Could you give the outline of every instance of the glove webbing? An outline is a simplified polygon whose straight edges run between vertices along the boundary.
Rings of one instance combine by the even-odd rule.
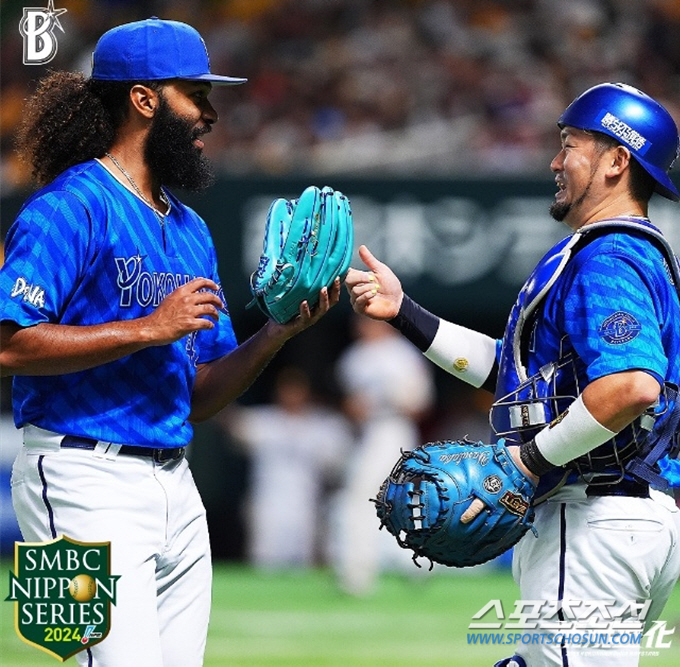
[[[402,448],[400,457],[389,476],[381,486],[377,499],[370,499],[376,506],[381,523],[380,530],[388,524],[387,520],[393,508],[391,502],[383,500],[388,483],[402,486],[408,483],[414,483],[414,490],[406,492],[413,502],[406,505],[411,509],[411,516],[414,526],[414,531],[418,531],[419,535],[426,537],[434,533],[445,521],[446,513],[441,507],[436,520],[433,525],[427,528],[422,527],[424,503],[422,502],[421,481],[428,480],[435,484],[440,501],[449,502],[451,497],[446,493],[446,486],[438,475],[432,473],[427,475],[418,474],[403,469],[403,464],[410,459],[415,459],[429,465],[431,459],[430,454],[419,449],[405,452]],[[432,559],[420,552],[421,547],[408,543],[408,535],[404,540],[399,533],[394,536],[401,548],[413,550],[414,554],[412,560],[417,567],[422,568],[417,559],[422,556],[430,561],[429,571],[433,569],[435,563]],[[416,526],[416,522],[422,523],[420,527]]]

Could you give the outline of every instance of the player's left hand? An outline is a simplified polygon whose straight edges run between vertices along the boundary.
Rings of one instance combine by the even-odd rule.
[[[341,282],[339,277],[334,280],[329,288],[322,288],[319,294],[319,302],[314,308],[310,308],[309,303],[304,300],[300,305],[298,315],[290,321],[284,324],[280,324],[272,319],[268,320],[267,325],[271,332],[285,340],[293,337],[299,333],[317,323],[334,306],[339,302],[341,289]]]
[[[375,502],[379,519],[402,547],[412,549],[415,554],[449,566],[462,567],[481,564],[507,551],[532,527],[534,516],[532,504],[535,487],[516,466],[503,439],[491,445],[462,439],[429,443],[403,453],[379,490]]]

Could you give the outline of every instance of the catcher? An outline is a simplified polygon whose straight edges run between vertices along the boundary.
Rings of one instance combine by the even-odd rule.
[[[669,112],[646,94],[627,85],[606,83],[593,87],[574,100],[558,120],[562,146],[550,165],[557,187],[550,215],[570,228],[571,234],[546,253],[520,291],[501,341],[440,319],[405,296],[394,273],[362,246],[359,253],[369,270],[351,270],[345,282],[355,311],[391,322],[439,366],[474,386],[496,391],[490,418],[497,444],[441,443],[406,452],[378,494],[377,509],[383,525],[417,554],[451,565],[470,565],[502,552],[519,539],[513,555],[513,570],[523,601],[543,601],[538,620],[529,624],[537,641],[521,645],[516,655],[498,662],[497,666],[637,667],[641,640],[629,646],[617,641],[616,628],[649,629],[660,614],[680,573],[680,511],[665,490],[678,481],[680,350],[680,271],[677,258],[660,230],[648,219],[649,200],[654,193],[678,202],[680,194],[668,174],[680,148],[678,130]],[[601,631],[596,643],[569,641],[574,627]],[[536,536],[526,532],[533,522]],[[602,601],[615,601],[608,610]]]

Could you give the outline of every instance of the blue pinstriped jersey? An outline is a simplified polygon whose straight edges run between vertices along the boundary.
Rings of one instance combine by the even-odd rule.
[[[566,371],[557,373],[550,394],[557,397],[552,414],[547,415],[548,421],[557,417],[590,382],[607,375],[633,369],[646,371],[660,382],[676,385],[680,384],[680,305],[672,274],[664,254],[647,233],[633,229],[611,228],[591,239],[570,258],[538,307],[534,318],[530,318],[521,347],[521,358],[528,377],[539,376],[548,364],[573,357],[574,362]],[[514,333],[522,303],[528,303],[553,271],[569,240],[565,239],[553,248],[541,262],[524,287],[510,317],[500,354],[497,400],[515,391],[520,383],[514,370],[518,340]],[[496,420],[494,426],[497,432],[508,429],[508,410],[502,409],[492,412]],[[534,436],[539,428],[527,430],[511,440],[525,441]],[[561,472],[540,481],[543,486],[548,488]],[[617,438],[617,442],[629,439],[625,431]]]
[[[647,371],[661,383],[668,381],[677,384],[680,379],[680,312],[677,293],[670,279],[667,264],[661,252],[643,232],[612,232],[594,239],[572,258],[552,289],[548,292],[530,339],[528,361],[529,374],[535,372],[548,361],[559,358],[559,347],[562,342],[562,356],[573,351],[577,357],[581,387],[605,375],[635,369]]]
[[[219,284],[216,253],[207,226],[197,214],[168,192],[171,208],[163,226],[151,208],[119,182],[96,160],[72,167],[27,200],[7,235],[4,265],[0,271],[0,317],[26,328],[41,323],[82,326],[134,319],[151,314],[166,295],[195,277],[207,277]],[[226,305],[214,329],[195,333],[168,345],[151,347],[92,369],[62,375],[15,377],[12,385],[15,425],[33,424],[52,431],[115,442],[161,447],[187,445],[193,433],[188,418],[197,364],[209,362],[233,350],[237,344]]]

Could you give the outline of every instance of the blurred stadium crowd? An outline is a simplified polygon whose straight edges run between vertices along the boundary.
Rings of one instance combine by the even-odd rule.
[[[679,0],[344,0],[62,0],[55,5],[69,10],[59,18],[65,32],[57,34],[60,51],[48,67],[89,70],[90,55],[97,37],[112,25],[153,15],[190,22],[206,37],[214,71],[249,77],[249,84],[213,98],[221,116],[207,148],[223,172],[239,175],[304,173],[426,175],[543,173],[557,145],[554,122],[566,105],[586,87],[605,80],[626,81],[657,97],[680,117],[680,4]],[[22,100],[47,67],[22,66],[22,39],[18,28],[24,1],[3,0],[1,112],[2,183],[6,191],[26,180],[11,150],[11,137],[20,118]]]
[[[28,174],[11,149],[25,98],[48,69],[90,70],[90,56],[98,36],[114,25],[155,15],[189,22],[205,36],[214,72],[248,77],[249,83],[211,96],[221,118],[206,143],[206,150],[223,174],[240,177],[308,175],[377,176],[545,176],[559,142],[555,122],[568,103],[585,88],[603,81],[622,81],[637,86],[659,99],[680,119],[680,0],[55,0],[56,8],[64,8],[57,57],[47,66],[25,66],[19,24],[24,6],[46,6],[48,0],[1,0],[0,185],[4,196],[28,186]],[[417,414],[405,414],[393,395],[402,385],[382,371],[362,387],[344,387],[336,376],[333,391],[320,407],[318,387],[309,396],[308,378],[296,377],[298,404],[276,396],[279,368],[310,358],[310,337],[303,353],[293,345],[263,376],[256,387],[271,389],[264,412],[249,411],[248,401],[197,429],[192,465],[208,511],[215,557],[242,558],[266,567],[334,560],[319,543],[342,531],[342,516],[333,517],[332,502],[355,487],[363,446],[368,460],[384,442],[369,437],[378,427],[347,405],[367,405],[366,392],[383,406],[373,414],[389,413],[393,423],[409,419],[418,441],[465,435],[479,440],[488,437],[488,395],[445,382],[444,373],[429,368],[438,387],[426,390]],[[290,487],[298,490],[300,505],[318,513],[302,522],[289,492],[270,484],[259,485],[279,492],[272,505],[288,515],[260,511],[283,527],[291,517],[297,527],[285,529],[287,543],[264,545],[252,541],[257,534],[273,536],[256,522],[258,479],[268,479],[273,465],[280,484],[286,469],[291,468]],[[325,460],[314,456],[316,441],[304,452],[303,430],[318,432],[317,421],[323,419],[330,438],[330,415],[352,433],[335,438],[350,447]],[[366,555],[361,568],[337,564],[343,588],[356,592],[370,590]],[[0,431],[15,433],[10,421],[9,384],[0,382]],[[8,507],[10,443],[6,440],[0,467],[0,490]],[[329,340],[350,340],[349,330],[338,333],[336,321],[332,334],[322,325],[313,333],[328,352]],[[368,490],[352,494],[375,522]],[[277,432],[264,438],[252,425],[254,417]],[[274,444],[285,460],[282,464],[265,446]],[[363,580],[353,580],[344,570],[362,574]],[[376,492],[379,481],[368,480]]]

